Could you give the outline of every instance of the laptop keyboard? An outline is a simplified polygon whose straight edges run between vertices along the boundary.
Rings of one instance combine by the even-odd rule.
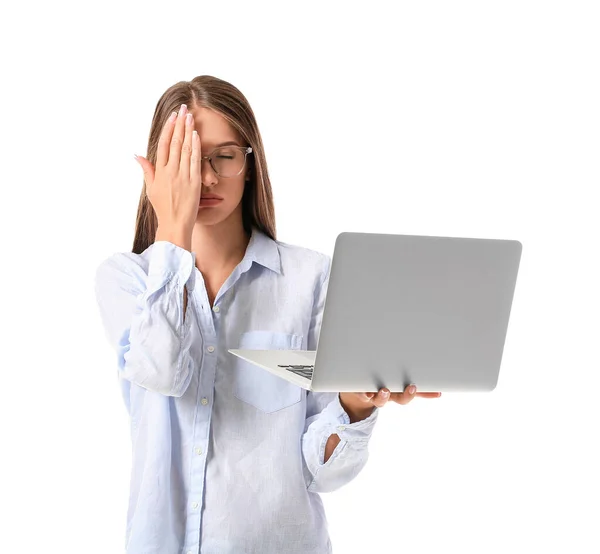
[[[279,365],[277,366],[288,370],[308,379],[312,379],[313,370],[315,365]]]

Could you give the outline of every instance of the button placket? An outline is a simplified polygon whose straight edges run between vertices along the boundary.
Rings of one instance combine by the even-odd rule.
[[[202,497],[204,490],[204,485],[202,477],[207,459],[203,444],[206,439],[205,434],[206,426],[209,426],[211,417],[210,402],[208,397],[200,397],[201,406],[210,408],[206,410],[196,409],[196,424],[192,439],[191,461],[193,474],[190,487],[188,505],[189,516],[198,526],[198,530],[186,545],[188,550],[183,550],[182,554],[198,553],[197,546],[199,527],[198,523],[201,519]],[[205,297],[203,302],[198,302],[202,308],[199,314],[199,322],[202,332],[203,345],[202,346],[204,354],[199,377],[199,392],[210,392],[214,377],[218,353],[218,335],[217,331],[220,318],[210,316],[211,307]],[[196,497],[197,501],[191,502]]]

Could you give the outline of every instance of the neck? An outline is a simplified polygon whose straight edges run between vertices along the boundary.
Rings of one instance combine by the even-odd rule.
[[[192,240],[192,250],[196,255],[196,266],[203,275],[217,274],[229,270],[243,259],[250,237],[245,234],[241,218],[230,217],[218,224],[212,225],[196,224],[193,231]]]

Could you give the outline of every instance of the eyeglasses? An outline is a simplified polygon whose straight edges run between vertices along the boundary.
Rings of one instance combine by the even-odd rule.
[[[226,146],[214,149],[209,156],[202,156],[201,160],[207,159],[215,173],[221,177],[227,178],[236,176],[240,174],[245,166],[247,154],[252,152],[252,147]]]

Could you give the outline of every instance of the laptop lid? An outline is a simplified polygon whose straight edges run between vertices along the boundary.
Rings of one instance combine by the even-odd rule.
[[[522,249],[520,241],[508,240],[343,232],[336,239],[311,389],[318,391],[377,391],[382,385],[397,393],[413,382],[420,391],[491,391],[497,384]]]

